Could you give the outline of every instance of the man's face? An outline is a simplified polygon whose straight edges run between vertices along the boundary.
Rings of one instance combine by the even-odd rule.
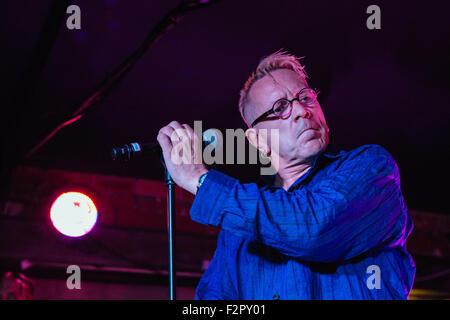
[[[297,100],[292,103],[292,112],[289,118],[285,119],[277,119],[270,115],[268,120],[262,121],[255,125],[255,129],[267,129],[269,138],[268,142],[270,145],[270,129],[279,129],[279,152],[280,159],[284,160],[286,164],[292,164],[304,161],[310,159],[325,150],[329,142],[328,129],[322,110],[318,102],[311,106],[307,106],[300,104]],[[296,73],[287,69],[280,69],[272,72],[268,75],[255,82],[249,92],[250,104],[246,113],[247,122],[251,123],[258,117],[265,112],[271,109],[275,101],[282,98],[293,99],[300,90],[307,86]],[[309,111],[309,117],[305,116],[306,111]]]

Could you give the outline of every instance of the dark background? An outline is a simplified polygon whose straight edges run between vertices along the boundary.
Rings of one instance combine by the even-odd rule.
[[[159,129],[174,119],[192,125],[194,120],[203,120],[203,128],[246,128],[237,110],[239,90],[262,57],[282,48],[298,56],[304,56],[303,62],[310,77],[310,86],[321,90],[319,98],[327,120],[333,149],[350,149],[365,144],[373,143],[381,145],[391,152],[399,165],[405,199],[409,208],[448,213],[449,163],[450,33],[448,14],[449,6],[446,1],[376,1],[381,10],[381,30],[368,30],[366,25],[368,1],[247,1],[227,0],[188,14],[177,26],[151,47],[114,91],[81,120],[63,129],[29,159],[30,163],[73,170],[160,179],[162,175],[158,161],[143,161],[127,165],[113,163],[108,158],[109,147],[133,141],[153,141]],[[76,106],[121,62],[139,46],[148,32],[179,1],[139,1],[98,0],[94,1],[71,1],[81,7],[81,30],[68,30],[63,19],[55,41],[34,88],[26,101],[16,144],[27,150],[41,140],[58,122],[58,116]],[[3,105],[10,102],[31,55],[50,7],[52,1],[8,1],[1,4],[2,69],[1,100]],[[258,172],[257,168],[234,165],[221,169],[238,178],[253,179]]]

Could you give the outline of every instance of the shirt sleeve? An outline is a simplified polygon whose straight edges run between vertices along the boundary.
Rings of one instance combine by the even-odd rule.
[[[215,170],[209,172],[193,203],[190,213],[193,220],[203,224],[217,226],[236,235],[259,242],[277,249],[284,254],[309,261],[331,262],[346,260],[373,249],[390,246],[405,245],[407,234],[406,227],[409,219],[401,191],[398,167],[391,155],[382,146],[368,145],[356,152],[349,152],[346,157],[331,169],[315,177],[311,182],[295,190],[287,191],[281,188],[270,189],[258,188],[257,184],[240,184],[237,180]]]

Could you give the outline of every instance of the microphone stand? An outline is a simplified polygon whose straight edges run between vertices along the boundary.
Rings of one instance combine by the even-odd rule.
[[[61,123],[27,153],[25,157],[30,157],[58,132],[64,127],[77,121],[85,115],[89,111],[93,110],[93,106],[102,101],[107,95],[127,74],[149,47],[150,45],[158,40],[179,22],[184,15],[191,11],[207,6],[219,0],[182,0],[179,5],[170,11],[153,29],[138,49],[133,53],[106,78],[75,111],[71,110],[62,119]],[[175,201],[175,183],[171,177],[165,165],[163,158],[161,158],[165,171],[165,180],[168,190],[167,210],[169,243],[169,270],[170,292],[170,300],[176,300],[175,269],[174,257],[175,253],[174,246],[174,223]]]
[[[175,253],[175,243],[174,239],[175,223],[175,183],[166,167],[163,157],[161,155],[161,161],[164,167],[164,179],[168,190],[167,205],[167,222],[168,232],[169,264],[169,296],[170,300],[176,300],[176,280]]]

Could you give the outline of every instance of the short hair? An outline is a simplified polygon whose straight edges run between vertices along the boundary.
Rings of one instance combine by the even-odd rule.
[[[288,69],[293,71],[299,75],[307,85],[306,79],[308,76],[305,70],[305,67],[300,64],[299,60],[304,57],[299,58],[284,51],[281,49],[261,59],[256,69],[247,80],[244,86],[240,91],[239,108],[242,118],[249,128],[250,125],[245,118],[244,114],[244,110],[245,106],[249,103],[248,95],[251,88],[256,81],[262,78],[267,75],[271,72],[275,70],[282,69]]]

